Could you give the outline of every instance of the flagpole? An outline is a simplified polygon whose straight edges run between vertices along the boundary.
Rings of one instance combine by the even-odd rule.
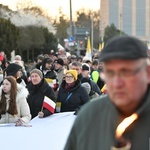
[[[93,27],[93,14],[92,12],[91,21],[91,52],[93,55],[93,30],[94,32]]]
[[[43,107],[42,105],[41,112],[43,112]]]
[[[71,32],[71,36],[74,37],[74,27],[72,19],[72,0],[70,0],[70,22]]]

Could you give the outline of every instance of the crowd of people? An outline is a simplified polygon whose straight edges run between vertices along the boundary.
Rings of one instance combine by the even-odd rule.
[[[65,51],[57,54],[53,52],[54,53],[46,54],[39,54],[35,62],[30,65],[26,66],[20,55],[16,55],[13,61],[11,62],[6,59],[4,52],[3,53],[1,61],[3,62],[3,66],[1,66],[1,89],[0,112],[0,123],[16,123],[16,125],[21,125],[20,119],[23,123],[28,123],[32,119],[37,116],[41,118],[49,116],[54,113],[74,111],[74,114],[77,115],[82,106],[86,103],[102,95],[101,89],[104,85],[104,81],[100,75],[102,72],[102,67],[97,56],[93,57],[93,61],[91,61],[85,57],[78,57],[75,55],[66,56]],[[44,108],[45,97],[49,98],[49,99],[55,103],[55,110],[53,111],[45,107]],[[21,92],[22,98],[23,97],[21,101],[17,100]],[[93,75],[94,71],[96,75]],[[26,95],[22,94],[22,93],[26,93]]]
[[[36,62],[30,66],[26,67],[20,55],[16,55],[14,61],[12,62],[7,61],[3,62],[4,57],[4,53],[0,53],[1,66],[0,91],[0,123],[13,123],[17,126],[24,124],[28,124],[30,120],[37,116],[41,118],[49,116],[55,113],[73,111],[77,117],[74,123],[65,146],[64,150],[90,150],[97,149],[101,150],[116,149],[148,150],[149,146],[149,140],[150,134],[149,130],[150,122],[150,89],[150,63],[147,52],[148,49],[144,42],[132,36],[121,36],[112,39],[107,43],[99,55],[93,55],[92,61],[86,57],[77,57],[76,55],[66,56],[65,52],[60,54],[53,53],[44,55],[40,54],[37,58]],[[48,107],[44,104],[50,99],[52,106]],[[120,132],[120,125],[122,130]],[[125,128],[123,125],[125,122]]]

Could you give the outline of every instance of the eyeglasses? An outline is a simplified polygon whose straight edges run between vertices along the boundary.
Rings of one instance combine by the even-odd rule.
[[[119,73],[112,71],[108,71],[110,70],[106,71],[108,70],[104,71],[106,78],[111,79],[113,79],[115,75],[117,75],[122,78],[125,79],[126,79],[137,74],[139,72],[145,67],[146,67],[146,66],[145,62],[143,65],[133,70],[124,69],[118,72]]]
[[[65,76],[65,78],[72,79],[74,77],[72,76]]]

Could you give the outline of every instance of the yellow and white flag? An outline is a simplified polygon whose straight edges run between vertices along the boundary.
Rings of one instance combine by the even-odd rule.
[[[46,78],[45,79],[49,85],[50,87],[55,88],[56,88],[57,84],[56,83],[56,79],[52,79]]]
[[[104,46],[104,42],[103,42],[99,44],[99,51],[101,51],[102,50]]]
[[[90,37],[88,37],[87,45],[86,56],[88,58],[90,58],[88,59],[92,61],[92,55],[91,48]]]

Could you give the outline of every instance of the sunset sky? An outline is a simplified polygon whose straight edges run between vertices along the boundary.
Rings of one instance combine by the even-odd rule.
[[[62,8],[62,12],[67,15],[69,16],[70,10],[70,0],[0,0],[0,4],[6,5],[11,9],[16,10],[16,4],[19,3],[25,3],[25,2],[27,3],[31,1],[32,1],[32,4],[36,6],[36,5],[41,7],[42,8],[49,14],[54,17],[58,14],[60,6]],[[95,10],[99,10],[100,6],[100,0],[72,0],[72,11],[73,17],[75,13],[78,9],[79,10],[83,8],[89,10],[87,9]]]

